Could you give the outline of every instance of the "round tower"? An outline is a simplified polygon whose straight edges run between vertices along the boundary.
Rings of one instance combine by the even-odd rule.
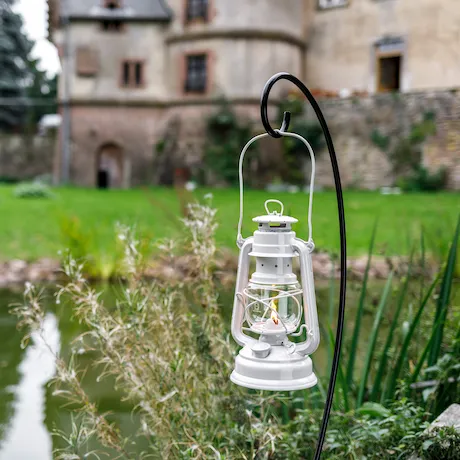
[[[245,119],[260,123],[260,96],[264,84],[275,73],[285,71],[302,77],[306,45],[307,13],[306,0],[169,0],[168,4],[174,12],[174,18],[169,26],[166,38],[168,79],[167,78],[169,104],[167,120],[179,121],[180,127],[177,137],[176,162],[195,172],[202,169],[207,117],[219,108],[219,102],[225,98],[243,124]],[[281,156],[279,143],[264,139],[259,158],[260,168],[273,174]],[[278,96],[290,85],[286,82],[276,86],[271,103],[276,102]],[[271,106],[271,117],[275,117],[276,106]]]
[[[275,73],[285,71],[298,75],[302,75],[305,50],[305,0],[291,0],[284,2],[277,0],[210,0],[206,1],[182,0],[170,0],[169,4],[176,13],[167,40],[169,52],[170,86],[171,94],[175,98],[183,100],[184,96],[189,99],[189,104],[194,99],[212,98],[223,96],[235,103],[248,103],[258,101],[262,86],[269,77]],[[193,70],[193,56],[202,56],[206,61],[206,86],[202,92],[190,90],[187,86],[187,77]],[[195,65],[203,64],[196,60]],[[200,11],[200,4],[205,6]]]

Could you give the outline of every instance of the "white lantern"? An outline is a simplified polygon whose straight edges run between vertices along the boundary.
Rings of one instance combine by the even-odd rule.
[[[233,382],[247,388],[278,391],[287,390],[297,390],[312,387],[318,382],[313,370],[310,356],[317,348],[320,340],[311,256],[314,246],[311,235],[312,196],[314,185],[315,163],[313,151],[306,140],[294,133],[282,133],[282,135],[297,138],[305,144],[309,151],[312,163],[308,220],[310,237],[307,242],[297,238],[292,228],[297,219],[284,215],[284,206],[279,200],[269,200],[265,202],[266,215],[256,217],[252,220],[259,225],[252,238],[242,239],[241,232],[243,209],[243,182],[242,167],[245,154],[250,145],[256,140],[267,135],[256,136],[243,149],[240,159],[240,217],[237,242],[240,249],[239,261],[232,321],[232,334],[236,342],[243,347],[236,358],[235,368],[230,378]],[[300,283],[293,269],[295,259],[299,259],[300,273]],[[250,258],[255,258],[256,271],[249,277]],[[306,334],[305,340],[298,343],[291,342],[290,337],[298,337]],[[269,203],[276,203],[281,206],[279,211],[270,211]]]

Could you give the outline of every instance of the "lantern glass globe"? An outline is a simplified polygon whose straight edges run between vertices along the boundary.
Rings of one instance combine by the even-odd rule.
[[[294,332],[299,326],[302,316],[302,291],[299,283],[271,285],[266,285],[250,282],[244,292],[245,302],[245,318],[252,331],[259,333],[274,333],[282,330],[288,333]]]

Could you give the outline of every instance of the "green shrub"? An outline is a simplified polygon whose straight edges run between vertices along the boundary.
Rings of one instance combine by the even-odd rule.
[[[460,457],[460,433],[453,427],[441,427],[418,434],[414,442],[415,446],[414,452],[421,458],[425,460],[458,460]]]
[[[383,134],[377,129],[373,129],[372,133],[371,134],[371,142],[380,149],[380,150],[385,151],[389,148],[391,139],[390,138],[390,137]]]
[[[245,122],[238,120],[236,115],[230,105],[224,99],[218,111],[210,116],[207,120],[207,136],[205,146],[205,154],[204,158],[206,165],[218,178],[222,180],[228,185],[236,186],[238,183],[238,155],[241,150],[241,146],[245,145],[250,139],[252,132],[252,128],[249,122]],[[254,152],[258,152],[255,143],[251,148],[247,159],[248,163],[254,160]]]
[[[47,199],[54,198],[54,195],[49,186],[39,181],[35,181],[33,182],[24,182],[19,184],[15,187],[13,192],[15,197],[20,198],[26,198]]]
[[[388,157],[392,165],[394,175],[401,176],[398,184],[403,190],[410,191],[436,191],[445,188],[447,181],[447,170],[444,168],[439,169],[436,173],[430,174],[427,169],[423,167],[422,163],[423,153],[423,144],[428,137],[436,134],[435,114],[432,112],[426,112],[423,117],[422,121],[412,125],[408,135],[397,138],[395,142],[391,143],[388,153]]]
[[[4,176],[0,175],[0,184],[16,184],[20,182],[20,181],[18,178],[10,176]]]
[[[419,165],[414,168],[413,173],[407,177],[401,178],[398,183],[402,190],[410,192],[434,192],[443,190],[446,188],[448,176],[448,172],[446,168],[440,168],[437,172],[431,173],[424,167]]]
[[[280,125],[283,118],[283,114],[287,111],[291,113],[291,122],[289,131],[299,134],[309,142],[315,154],[317,160],[325,145],[324,137],[322,129],[318,122],[314,121],[310,121],[305,118],[305,103],[303,99],[291,94],[279,108],[278,117]],[[310,156],[308,151],[303,143],[296,139],[288,137],[283,137],[283,154],[284,162],[286,167],[283,176],[284,181],[293,184],[300,185],[304,185],[306,181],[302,162],[306,161],[310,163]]]
[[[115,229],[116,243],[111,250],[106,250],[99,244],[97,230],[96,228],[83,228],[80,220],[76,217],[63,214],[59,216],[59,224],[62,243],[66,250],[62,257],[66,258],[69,255],[74,259],[82,262],[84,275],[92,280],[101,280],[105,281],[118,279],[124,275],[121,266],[124,255],[124,241],[126,234],[131,232],[131,230],[118,222]],[[144,256],[151,251],[149,245],[147,238],[143,238],[138,242],[139,248]]]

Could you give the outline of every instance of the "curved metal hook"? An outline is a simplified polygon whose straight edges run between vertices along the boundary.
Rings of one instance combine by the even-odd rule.
[[[272,88],[276,82],[282,79],[289,79],[289,77],[296,78],[291,75],[285,72],[281,72],[273,76],[268,80],[263,89],[261,99],[261,117],[263,125],[265,129],[269,135],[275,138],[279,138],[282,136],[274,130],[271,126],[268,119],[268,101],[270,92]],[[290,112],[284,112],[282,125],[279,131],[287,131],[289,127],[291,114]]]
[[[306,97],[312,106],[324,131],[327,126],[325,120],[315,99],[303,82],[296,77],[286,72],[280,72],[271,77],[267,82],[262,92],[261,101],[261,117],[264,128],[269,135],[275,138],[280,138],[281,136],[277,131],[284,132],[288,130],[290,124],[291,116],[291,112],[284,112],[282,125],[279,130],[275,130],[272,128],[268,119],[268,101],[271,90],[276,83],[281,80],[287,80],[294,84]]]

